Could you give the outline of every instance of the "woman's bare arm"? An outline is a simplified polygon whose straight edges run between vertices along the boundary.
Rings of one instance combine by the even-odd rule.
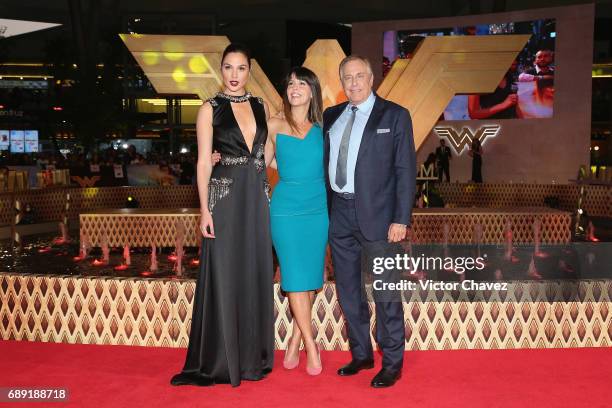
[[[276,163],[275,155],[276,143],[276,137],[279,127],[280,121],[277,117],[273,117],[268,120],[268,135],[267,142],[265,148],[265,158],[267,167],[277,168]]]
[[[214,238],[214,228],[212,222],[212,217],[208,208],[208,187],[213,166],[211,159],[212,153],[213,132],[212,125],[212,114],[213,110],[210,103],[204,103],[198,113],[196,127],[197,131],[198,157],[196,168],[198,192],[200,201],[201,213],[201,228],[202,232],[205,237]],[[210,229],[210,234],[207,230]]]

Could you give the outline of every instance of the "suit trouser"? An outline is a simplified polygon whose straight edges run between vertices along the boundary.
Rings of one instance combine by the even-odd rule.
[[[338,297],[348,326],[347,330],[352,357],[359,360],[373,359],[373,350],[370,335],[370,314],[367,299],[362,293],[361,259],[363,246],[372,242],[365,239],[358,226],[355,207],[355,201],[341,198],[334,194],[331,207],[329,240],[331,248]],[[376,302],[376,340],[383,352],[383,367],[392,370],[401,370],[403,362],[405,337],[404,327],[403,306],[401,300],[390,302]]]
[[[446,182],[450,182],[449,165],[448,161],[447,163],[440,164],[438,167],[438,177],[439,181],[442,181],[443,175],[445,175]]]

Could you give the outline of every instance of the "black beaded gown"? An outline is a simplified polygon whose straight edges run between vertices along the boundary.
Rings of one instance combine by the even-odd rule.
[[[273,294],[273,261],[269,209],[269,186],[265,170],[264,147],[267,136],[267,126],[263,101],[249,94],[242,98],[244,103],[251,103],[257,126],[252,152],[248,147],[233,113],[229,95],[219,94],[209,100],[213,108],[213,149],[221,153],[222,160],[213,168],[209,185],[209,209],[212,214],[215,239],[204,239],[200,263],[201,267],[196,287],[188,350],[183,371],[172,378],[171,383],[175,385],[210,385],[216,383],[229,383],[234,386],[240,385],[241,380],[259,380],[272,370],[274,341]]]

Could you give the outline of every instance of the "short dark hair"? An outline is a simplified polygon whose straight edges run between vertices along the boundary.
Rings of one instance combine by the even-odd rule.
[[[249,68],[251,67],[251,54],[248,48],[242,44],[240,43],[230,43],[224,50],[222,55],[221,64],[223,64],[223,62],[228,54],[233,53],[240,53],[244,55],[247,59]]]

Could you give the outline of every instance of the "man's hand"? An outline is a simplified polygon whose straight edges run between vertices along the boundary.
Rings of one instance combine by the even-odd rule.
[[[392,223],[389,228],[388,235],[388,242],[392,243],[393,242],[398,242],[404,239],[406,235],[407,227],[407,226],[402,224]]]
[[[212,155],[211,158],[212,165],[215,166],[221,159],[221,154],[215,150]]]

